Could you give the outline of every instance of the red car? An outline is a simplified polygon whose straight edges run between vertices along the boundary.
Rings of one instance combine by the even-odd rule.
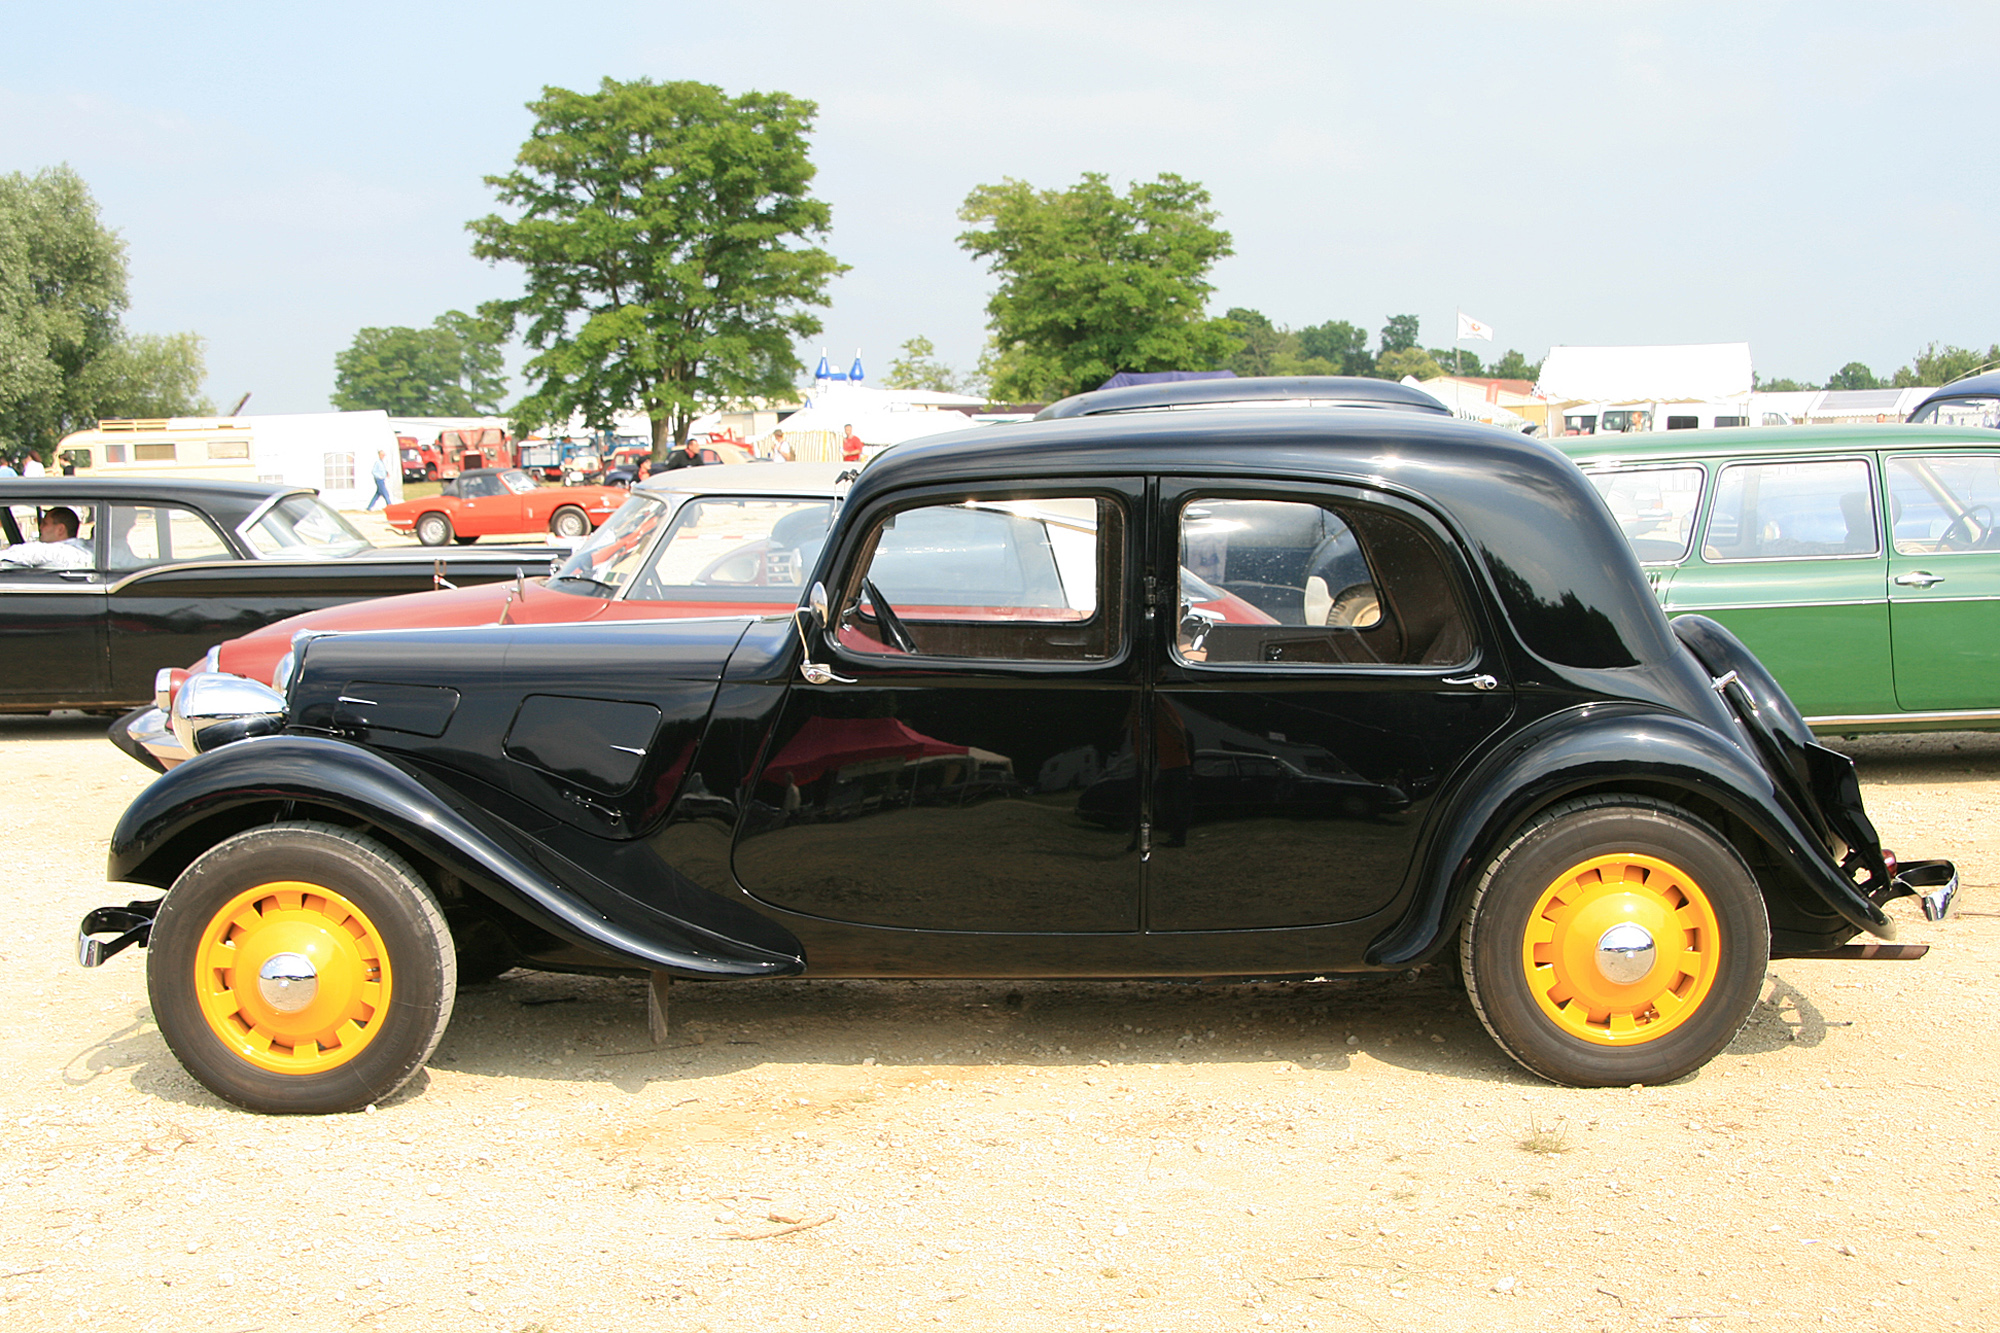
[[[547,531],[559,537],[584,537],[609,517],[625,499],[624,491],[610,486],[547,487],[523,470],[511,469],[471,469],[444,483],[439,495],[403,501],[388,507],[384,513],[392,529],[414,533],[423,545],[440,546],[453,542],[468,544],[483,536],[514,535]]]

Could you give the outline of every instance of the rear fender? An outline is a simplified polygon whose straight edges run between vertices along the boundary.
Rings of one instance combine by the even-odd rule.
[[[337,740],[307,736],[281,736],[244,741],[197,756],[152,783],[125,812],[112,836],[107,878],[166,888],[200,852],[242,827],[258,807],[280,806],[289,818],[301,805],[339,811],[437,864],[504,908],[562,939],[605,957],[608,964],[697,978],[781,976],[802,971],[804,960],[794,940],[790,950],[743,942],[649,907],[488,814],[443,784],[376,752]]]
[[[1819,838],[1794,815],[1757,759],[1693,719],[1631,706],[1592,705],[1548,716],[1485,759],[1459,786],[1427,857],[1410,911],[1369,947],[1369,962],[1389,969],[1424,960],[1445,942],[1465,911],[1480,871],[1511,835],[1540,810],[1573,794],[1633,788],[1658,793],[1679,792],[1713,802],[1740,820],[1801,882],[1850,923],[1885,939],[1894,937],[1890,918],[1837,866]]]

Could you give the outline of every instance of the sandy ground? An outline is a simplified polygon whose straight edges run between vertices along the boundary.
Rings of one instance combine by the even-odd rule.
[[[1779,962],[1751,1024],[1724,1057],[1672,1087],[1577,1092],[1540,1083],[1499,1055],[1459,994],[1434,977],[1255,986],[794,982],[677,988],[670,1044],[650,1045],[639,984],[522,973],[467,991],[430,1070],[373,1112],[329,1118],[261,1118],[220,1105],[179,1069],[150,1023],[140,954],[78,970],[71,947],[83,911],[127,897],[102,883],[105,836],[147,775],[102,740],[97,719],[0,717],[0,762],[16,798],[3,888],[14,929],[0,949],[5,1081],[0,1082],[0,1303],[18,1328],[294,1330],[876,1329],[907,1324],[1010,1329],[1919,1329],[2000,1327],[1995,1040],[1981,1001],[2000,963],[2000,736],[1855,742],[1872,811],[1899,851],[1957,857],[1966,881],[1959,918],[1928,926],[1903,902],[1904,938],[1936,945],[1921,963]]]

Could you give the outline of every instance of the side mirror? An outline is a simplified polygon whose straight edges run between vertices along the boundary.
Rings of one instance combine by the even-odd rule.
[[[811,661],[811,645],[805,633],[807,615],[811,617],[815,626],[824,634],[829,627],[828,596],[823,583],[815,582],[808,595],[807,604],[794,612],[794,622],[803,649],[799,670],[803,679],[812,684],[821,685],[832,683],[855,683],[854,679],[838,675],[830,667]]]
[[[823,582],[816,581],[810,590],[807,604],[819,628],[824,631],[829,624],[829,607],[828,596]]]

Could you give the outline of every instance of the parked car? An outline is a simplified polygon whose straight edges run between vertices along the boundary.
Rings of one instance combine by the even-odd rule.
[[[1456,955],[1476,1010],[1503,1050],[1539,1075],[1582,1086],[1670,1081],[1727,1046],[1759,997],[1768,957],[1884,953],[1851,937],[1894,934],[1884,902],[1914,893],[1941,915],[1957,885],[1949,862],[1895,865],[1868,823],[1850,761],[1818,746],[1755,658],[1714,621],[1687,616],[1670,628],[1613,516],[1581,473],[1552,446],[1431,412],[1377,381],[1321,381],[1309,400],[1363,404],[1161,410],[1203,401],[1201,382],[1064,401],[1034,423],[912,441],[869,465],[841,505],[795,613],[758,618],[531,624],[336,634],[302,641],[284,693],[214,672],[181,690],[173,723],[195,756],[142,792],[113,833],[108,878],[168,892],[88,915],[78,947],[86,966],[144,942],[153,1013],[171,1050],[217,1096],[258,1110],[327,1112],[366,1105],[399,1088],[436,1047],[459,975],[512,964],[645,974],[662,1019],[669,981],[784,977],[1294,977],[1404,969]],[[1305,796],[1280,813],[1193,781],[1197,761],[1222,748],[1397,797],[1363,804]],[[1324,548],[1350,544],[1366,566],[1369,603],[1323,586]],[[1255,605],[1254,620],[1201,614],[1205,587]],[[1127,762],[1138,777],[1118,793],[1099,784]]]
[[[520,568],[546,568],[550,549],[457,553],[442,561],[434,552],[378,549],[307,488],[259,482],[181,481],[157,478],[94,479],[51,476],[0,480],[0,630],[8,649],[0,658],[0,712],[41,712],[58,708],[122,710],[151,701],[159,668],[181,666],[220,640],[308,610],[452,583],[469,584],[509,578]],[[21,568],[8,563],[7,548],[38,537],[40,517],[59,507],[78,516],[83,551],[75,568]]]
[[[604,474],[604,485],[630,487],[638,478],[638,465],[650,457],[650,449],[638,447],[625,447],[618,450],[611,466]],[[756,457],[738,442],[716,438],[704,438],[700,443],[699,452],[704,466],[750,462]],[[656,474],[665,470],[663,464],[652,469]]]
[[[837,500],[856,473],[844,464],[794,463],[747,469],[685,469],[648,480],[635,489],[617,512],[549,574],[338,605],[287,618],[204,648],[202,657],[161,683],[155,705],[122,719],[111,729],[112,742],[147,766],[164,771],[188,756],[169,724],[172,697],[188,674],[212,669],[258,681],[282,682],[281,666],[299,634],[479,625],[580,623],[596,621],[768,614],[798,605]]]
[[[406,500],[388,506],[383,513],[393,529],[414,534],[423,545],[469,544],[484,536],[516,535],[546,531],[560,538],[584,537],[620,506],[624,497],[617,488],[599,486],[549,487],[521,468],[469,469],[443,484],[438,495]]]
[[[1616,514],[1668,615],[1704,614],[1726,625],[1766,664],[1817,732],[1830,733],[2000,727],[2000,434],[1966,427],[1890,425],[1700,432],[1562,440]]]
[[[1924,399],[1913,409],[1908,418],[1911,423],[1972,426],[1993,429],[2000,428],[2000,370],[1964,378],[1939,388]]]

